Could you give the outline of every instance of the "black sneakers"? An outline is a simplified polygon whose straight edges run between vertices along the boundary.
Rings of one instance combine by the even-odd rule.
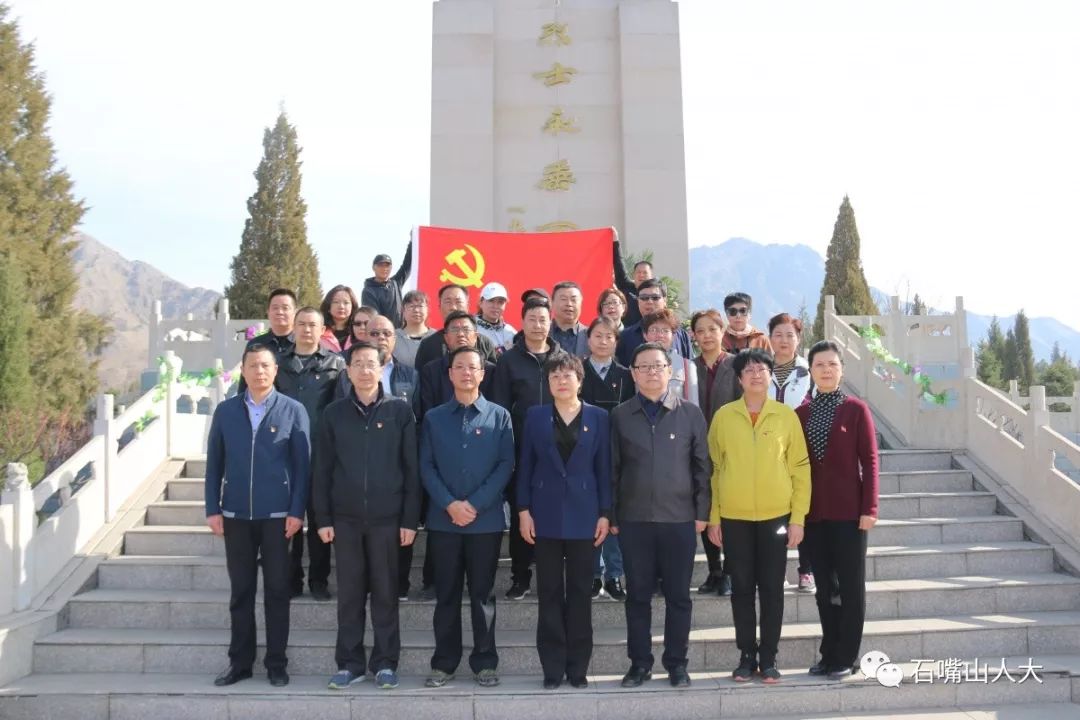
[[[618,578],[606,580],[604,586],[604,590],[610,598],[616,601],[625,601],[626,595]]]
[[[509,590],[505,594],[505,599],[515,601],[522,600],[530,591],[529,586],[525,584],[514,582]]]
[[[732,673],[732,678],[738,682],[746,682],[751,680],[753,675],[758,670],[758,665],[755,657],[751,654],[743,653],[741,657],[739,665]]]

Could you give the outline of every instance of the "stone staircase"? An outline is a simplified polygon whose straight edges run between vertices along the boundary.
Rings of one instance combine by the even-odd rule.
[[[728,598],[695,598],[690,660],[694,686],[688,691],[673,691],[662,677],[640,691],[622,691],[617,682],[627,665],[622,605],[607,599],[594,603],[595,646],[589,690],[544,692],[535,647],[536,598],[511,603],[501,598],[509,582],[508,560],[502,560],[496,581],[501,688],[479,691],[465,675],[450,687],[436,692],[421,688],[433,645],[430,601],[402,603],[401,689],[378,693],[369,682],[343,693],[326,690],[325,681],[332,672],[336,605],[302,597],[293,602],[289,657],[293,681],[287,688],[270,688],[262,676],[221,691],[210,680],[226,664],[228,584],[222,542],[205,528],[202,504],[202,461],[188,461],[184,476],[169,482],[161,498],[146,508],[145,524],[125,532],[121,553],[100,563],[95,585],[72,597],[64,609],[59,630],[35,641],[32,674],[0,689],[0,718],[220,718],[300,716],[326,718],[395,717],[736,717],[803,713],[890,712],[895,708],[966,708],[980,705],[1037,703],[1064,712],[1072,712],[1074,656],[1080,655],[1080,579],[1056,570],[1053,548],[1027,538],[1021,520],[998,513],[998,497],[979,488],[970,472],[956,469],[948,451],[882,451],[881,521],[873,532],[867,562],[868,608],[863,650],[881,650],[912,673],[914,659],[976,658],[1015,669],[1030,657],[1043,666],[1040,683],[913,683],[909,677],[898,689],[857,677],[839,683],[809,677],[804,670],[816,660],[819,631],[814,596],[787,591],[779,662],[786,678],[779,687],[737,686],[727,677],[738,658]],[[654,635],[662,633],[663,601],[654,603]],[[707,574],[703,554],[697,556],[694,585]],[[788,560],[788,578],[795,582],[796,553]],[[420,534],[416,565],[422,562],[425,535]]]

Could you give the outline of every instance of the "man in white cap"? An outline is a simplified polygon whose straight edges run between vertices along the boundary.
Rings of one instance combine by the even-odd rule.
[[[499,354],[512,347],[517,330],[503,319],[508,297],[507,289],[501,284],[494,281],[485,285],[481,290],[479,302],[479,311],[476,317],[477,325],[477,333],[488,338],[496,348],[496,353]]]

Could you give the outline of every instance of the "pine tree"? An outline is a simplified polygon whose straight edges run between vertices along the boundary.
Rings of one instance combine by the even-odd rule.
[[[1011,327],[1006,333],[1004,344],[1004,349],[1002,355],[1003,377],[1006,384],[1012,380],[1020,381],[1020,363],[1014,331]]]
[[[1006,340],[1001,328],[998,318],[994,316],[991,321],[987,335],[987,344],[990,351],[997,357],[999,363],[1004,370],[1006,347]]]
[[[1034,355],[1031,342],[1029,321],[1023,309],[1017,313],[1014,323],[1013,335],[1015,339],[1017,358],[1017,377],[1021,388],[1026,391],[1036,380]]]
[[[815,337],[813,333],[814,328],[813,323],[808,313],[808,309],[804,297],[798,309],[798,318],[802,325],[802,331],[800,335],[800,347],[803,351],[807,351],[814,343],[821,339],[820,337]]]
[[[977,376],[980,381],[992,387],[1004,389],[1007,385],[1003,377],[1003,370],[1002,359],[992,348],[988,340],[983,340],[978,345],[976,353]]]
[[[1065,356],[1062,351],[1060,345],[1059,341],[1055,341],[1052,347],[1052,351],[1050,357],[1050,363],[1053,364],[1065,359]]]
[[[78,284],[71,257],[75,244],[68,239],[85,211],[82,202],[73,197],[71,179],[65,169],[57,167],[54,147],[47,133],[51,101],[45,89],[43,75],[35,69],[33,47],[20,42],[17,24],[8,19],[9,7],[0,3],[0,87],[4,87],[0,103],[0,252],[27,278],[25,299],[33,319],[28,328],[27,353],[37,408],[44,412],[82,417],[98,387],[96,357],[106,341],[109,329],[102,319],[72,307]]]
[[[928,309],[926,304],[920,297],[918,293],[916,293],[911,304],[911,313],[914,315],[928,315]]]
[[[307,207],[301,196],[300,148],[295,127],[289,124],[286,114],[282,110],[274,127],[265,129],[263,140],[264,154],[254,174],[257,182],[256,192],[247,200],[248,213],[238,253],[231,262],[232,282],[224,291],[230,302],[230,314],[235,317],[260,317],[265,313],[267,297],[270,291],[279,287],[289,288],[296,292],[299,305],[319,306],[322,298],[317,257],[307,240],[306,215]]]
[[[825,268],[825,276],[813,328],[813,336],[824,337],[824,318],[825,296],[834,295],[836,311],[838,315],[878,315],[876,304],[873,302],[860,259],[860,240],[850,199],[845,196],[839,210],[832,238],[828,247]]]
[[[30,375],[30,365],[28,349],[29,330],[31,323],[31,313],[26,298],[26,284],[22,275],[5,254],[0,254],[0,347],[4,348],[0,356],[0,414],[27,409],[32,402],[33,392]]]

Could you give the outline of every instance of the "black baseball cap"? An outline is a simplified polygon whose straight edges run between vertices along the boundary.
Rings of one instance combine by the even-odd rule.
[[[530,297],[538,296],[550,300],[550,295],[544,288],[533,288],[522,292],[521,301],[523,303]]]
[[[373,265],[383,264],[384,263],[388,264],[392,264],[392,260],[390,256],[386,254],[379,254],[375,256],[373,261]]]

